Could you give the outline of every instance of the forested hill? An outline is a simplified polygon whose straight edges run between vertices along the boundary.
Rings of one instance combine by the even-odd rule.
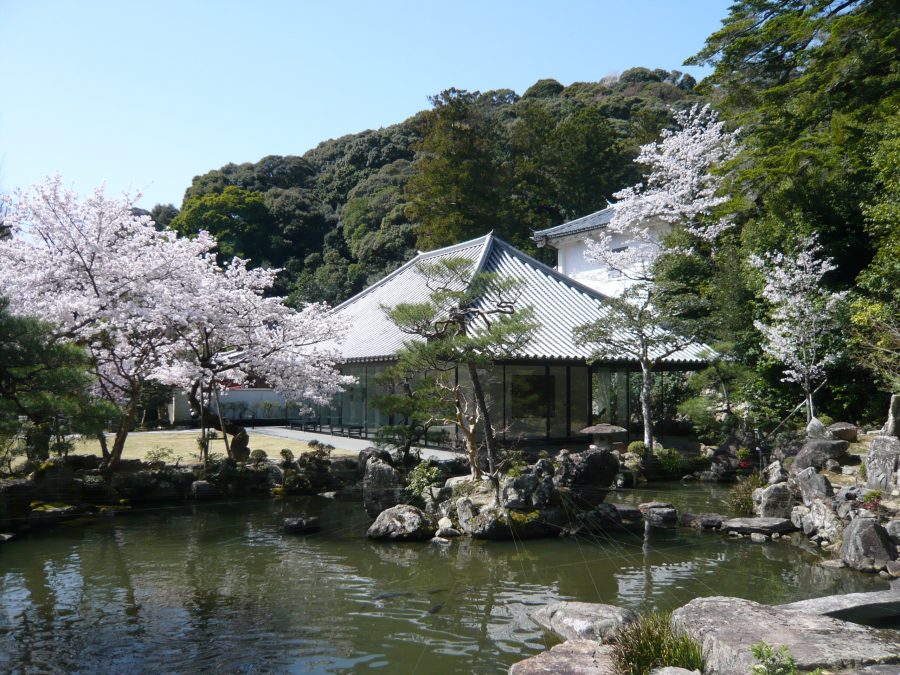
[[[285,268],[278,288],[294,301],[317,300],[338,303],[400,265],[420,249],[430,249],[482,235],[489,230],[533,254],[529,233],[602,208],[614,192],[638,179],[633,161],[639,145],[653,140],[671,120],[671,108],[685,106],[699,99],[693,78],[680,72],[635,68],[597,82],[565,85],[551,79],[540,80],[520,95],[508,89],[480,93],[449,89],[431,98],[432,108],[391,126],[326,141],[302,156],[268,156],[256,163],[230,164],[194,178],[179,211],[170,205],[156,205],[153,217],[190,234],[206,228],[218,237],[222,254],[249,257],[253,263]]]

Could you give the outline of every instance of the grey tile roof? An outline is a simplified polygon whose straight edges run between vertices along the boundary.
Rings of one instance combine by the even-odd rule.
[[[585,233],[608,225],[612,218],[614,211],[614,207],[610,206],[604,209],[557,226],[543,230],[535,231],[532,239],[537,242],[555,239],[570,235]]]
[[[345,361],[364,361],[389,360],[408,340],[416,338],[400,331],[384,314],[382,307],[427,301],[430,293],[416,267],[420,261],[459,257],[473,261],[473,270],[495,273],[500,277],[520,279],[524,284],[519,306],[532,306],[539,327],[517,357],[525,359],[588,359],[591,355],[590,347],[575,345],[572,332],[575,327],[601,319],[606,313],[605,296],[541,263],[490,234],[477,239],[427,253],[421,253],[393,273],[335,308],[334,313],[349,325],[347,336],[336,346]],[[701,346],[691,346],[665,359],[666,363],[690,365],[701,364],[707,360],[708,348]],[[622,362],[630,360],[624,355],[619,359],[609,359]]]

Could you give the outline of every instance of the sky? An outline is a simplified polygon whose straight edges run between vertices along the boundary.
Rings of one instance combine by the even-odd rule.
[[[56,172],[83,194],[105,181],[110,194],[142,192],[141,206],[172,202],[178,207],[193,177],[231,162],[254,162],[269,154],[301,154],[327,139],[396,123],[429,106],[427,97],[450,87],[472,90],[512,89],[520,94],[539,78],[554,78],[566,85],[576,81],[593,81],[635,66],[681,70],[701,79],[709,70],[682,65],[722,23],[731,0],[555,0],[355,1],[324,1],[78,0],[0,0],[0,191],[26,187]]]

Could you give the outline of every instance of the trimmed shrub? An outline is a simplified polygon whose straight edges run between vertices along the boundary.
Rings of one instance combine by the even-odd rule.
[[[629,443],[627,447],[627,452],[642,455],[646,452],[646,444],[642,441],[634,441]]]

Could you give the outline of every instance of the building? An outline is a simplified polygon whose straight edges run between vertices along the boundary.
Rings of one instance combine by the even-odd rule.
[[[609,225],[614,213],[615,206],[610,206],[602,210],[551,228],[534,232],[533,239],[539,247],[547,246],[557,250],[557,271],[608,296],[618,296],[632,281],[618,270],[610,269],[602,264],[588,260],[585,254],[587,249],[585,240]],[[613,250],[638,247],[645,248],[657,245],[669,226],[664,221],[656,219],[645,223],[650,242],[639,242],[625,235],[617,234],[612,237],[611,246]]]
[[[400,331],[386,316],[383,307],[427,301],[430,293],[416,267],[420,262],[462,257],[472,262],[473,274],[482,271],[520,280],[524,285],[519,305],[532,307],[540,327],[520,353],[487,369],[482,377],[500,439],[550,445],[585,439],[578,432],[591,424],[606,422],[626,427],[639,437],[640,421],[638,400],[641,376],[638,365],[624,357],[590,364],[591,348],[574,343],[574,328],[601,319],[606,313],[604,294],[564,274],[565,262],[559,271],[545,265],[490,234],[477,239],[418,255],[392,273],[334,309],[350,328],[345,338],[335,346],[342,354],[343,371],[359,381],[335,399],[331,405],[318,408],[308,423],[324,431],[365,436],[391,421],[370,402],[380,392],[378,378],[407,340],[414,338]],[[705,347],[689,347],[665,359],[655,383],[658,419],[673,418],[673,390],[683,378],[682,372],[703,366]],[[464,367],[456,375],[464,386],[467,376]]]

